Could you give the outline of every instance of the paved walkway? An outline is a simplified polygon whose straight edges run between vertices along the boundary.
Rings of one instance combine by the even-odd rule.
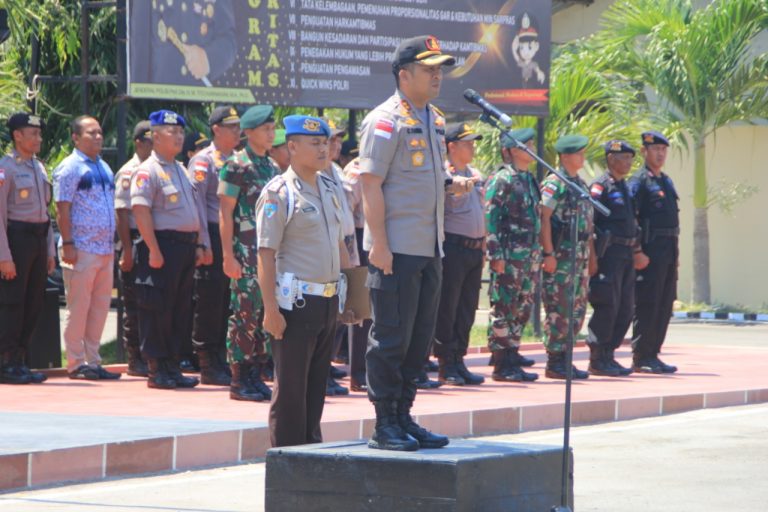
[[[84,480],[140,473],[174,470],[262,458],[269,444],[266,426],[268,404],[230,401],[226,387],[201,386],[193,390],[161,391],[148,389],[143,379],[126,377],[116,382],[84,382],[55,377],[44,384],[0,388],[0,490],[75,480]],[[624,378],[594,378],[574,384],[572,418],[576,425],[656,416],[697,409],[768,402],[768,326],[694,326],[673,324],[664,358],[682,368],[676,375],[634,375]],[[414,411],[422,425],[455,437],[532,431],[562,426],[564,382],[543,378],[534,383],[504,384],[491,381],[485,353],[468,357],[469,365],[489,379],[482,387],[446,388],[420,393]],[[327,399],[323,428],[326,441],[367,438],[373,427],[373,410],[364,394]],[[540,348],[526,352],[539,362],[533,369],[541,372],[545,355]],[[585,368],[588,352],[581,346],[574,355],[578,366]],[[704,333],[718,333],[719,344],[698,344]],[[627,346],[618,351],[619,360],[628,365],[631,355]]]

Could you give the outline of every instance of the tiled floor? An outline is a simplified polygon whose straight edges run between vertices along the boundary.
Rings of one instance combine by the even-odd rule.
[[[269,443],[266,425],[269,403],[248,403],[229,400],[227,388],[202,386],[193,390],[163,391],[148,389],[142,379],[125,377],[117,382],[81,382],[53,376],[46,384],[0,387],[0,490],[74,480],[83,480],[228,463],[263,457]],[[572,419],[577,425],[681,412],[696,409],[768,401],[768,348],[684,345],[671,345],[665,349],[664,359],[681,367],[675,375],[633,375],[623,378],[594,378],[574,383]],[[420,393],[413,411],[425,427],[457,437],[558,427],[563,423],[564,382],[543,378],[544,353],[539,349],[525,353],[539,362],[533,369],[543,374],[538,382],[505,384],[492,381],[485,353],[466,358],[474,370],[487,376],[485,385],[473,387],[447,387]],[[347,397],[331,397],[326,404],[323,429],[326,442],[367,437],[373,428],[373,411],[365,394],[354,393]],[[587,351],[583,347],[576,349],[575,360],[580,369],[586,367]],[[619,352],[619,361],[627,365],[631,354],[625,346]]]

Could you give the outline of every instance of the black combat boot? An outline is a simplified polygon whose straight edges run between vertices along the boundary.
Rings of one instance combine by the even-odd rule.
[[[627,376],[633,373],[632,368],[628,368],[623,366],[615,360],[615,348],[611,347],[612,348],[606,348],[606,358],[614,368],[616,368],[619,372],[619,376]]]
[[[168,374],[176,383],[176,388],[193,388],[200,384],[198,377],[188,377],[183,374],[179,364],[179,360],[176,358],[170,358],[165,360]]]
[[[131,376],[144,377],[148,377],[148,367],[146,362],[142,358],[139,347],[131,346],[127,346],[125,347],[127,354],[127,375]]]
[[[29,377],[31,383],[37,384],[45,382],[48,376],[41,372],[37,372],[30,370],[26,363],[26,350],[22,349],[18,349],[15,354],[15,364],[17,371]]]
[[[450,443],[448,437],[439,434],[435,434],[420,426],[414,421],[410,413],[413,401],[409,398],[402,398],[398,401],[397,412],[397,417],[399,425],[406,433],[417,441],[420,448],[434,449],[443,447]]]
[[[456,364],[456,359],[454,355],[451,355],[447,357],[438,357],[438,380],[441,384],[457,386],[461,386],[465,384],[465,379],[460,375],[459,370]]]
[[[150,388],[159,389],[175,389],[177,385],[175,380],[169,375],[165,361],[161,359],[148,358],[147,360],[148,372],[147,386]]]
[[[415,451],[419,449],[419,442],[404,431],[398,422],[397,409],[397,401],[389,400],[373,401],[376,414],[376,421],[374,433],[368,443],[369,447],[375,449],[399,451]]]
[[[329,374],[327,378],[326,389],[326,396],[345,396],[349,394],[349,389],[341,385]]]
[[[15,359],[11,353],[0,353],[0,383],[11,384],[28,384],[32,382],[31,377],[20,370],[15,364]]]
[[[427,372],[423,368],[418,377],[413,379],[413,384],[419,389],[429,390],[430,389],[435,389],[440,387],[443,385],[438,381],[430,379]]]
[[[652,357],[637,350],[633,355],[633,361],[632,368],[634,372],[643,373],[659,374],[663,373],[661,367],[658,363],[655,357]]]
[[[178,363],[180,370],[184,373],[200,373],[200,368],[198,359],[195,354],[188,354],[181,357]]]
[[[249,371],[249,381],[251,388],[261,394],[267,400],[271,400],[272,396],[272,391],[265,383],[262,377],[264,372],[263,367],[265,363],[255,361],[251,363],[251,367]]]
[[[562,352],[548,352],[548,359],[545,372],[546,377],[554,379],[566,379],[567,375],[566,354]],[[574,366],[572,368],[572,375],[574,380],[587,379],[589,376],[588,372],[580,370]]]
[[[498,351],[494,353],[494,371],[492,377],[494,381],[509,382],[531,382],[538,379],[538,374],[533,372],[527,372],[523,370],[521,366],[517,364],[516,349],[509,348],[502,351]]]
[[[663,373],[674,373],[678,371],[678,370],[677,366],[672,365],[668,365],[658,358],[658,353],[655,357],[656,364],[657,363],[660,367]]]
[[[252,401],[259,402],[267,400],[265,396],[252,386],[250,376],[253,369],[252,363],[248,362],[232,362],[230,365],[232,376],[230,383],[230,399],[241,401]]]
[[[218,355],[214,351],[199,350],[197,354],[200,366],[200,382],[206,385],[229,386],[231,381],[230,377],[226,371],[223,362],[219,360]]]
[[[589,373],[593,375],[615,377],[621,376],[618,368],[614,367],[609,357],[612,352],[611,348],[606,349],[603,345],[590,343],[588,346],[590,350],[590,362],[588,368]]]
[[[510,347],[511,355],[511,361],[514,366],[528,367],[532,366],[536,363],[533,359],[527,358],[520,354],[519,347]]]
[[[456,366],[459,374],[464,380],[466,385],[478,385],[484,383],[485,380],[483,376],[472,372],[468,369],[464,361],[463,356],[456,354]]]

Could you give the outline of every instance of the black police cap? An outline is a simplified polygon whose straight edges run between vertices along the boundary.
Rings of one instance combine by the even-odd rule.
[[[10,133],[11,132],[26,127],[33,127],[43,129],[45,128],[45,123],[40,116],[28,113],[21,112],[11,115],[6,124]]]

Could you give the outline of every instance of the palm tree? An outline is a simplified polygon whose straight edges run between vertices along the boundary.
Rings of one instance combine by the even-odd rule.
[[[694,158],[694,210],[693,301],[709,303],[711,298],[710,277],[708,211],[711,200],[707,179],[705,153],[706,139],[719,128],[735,122],[749,122],[768,117],[768,54],[754,55],[752,44],[760,32],[768,28],[768,2],[764,0],[715,0],[696,11],[689,0],[622,0],[612,5],[604,14],[603,29],[595,37],[611,60],[606,65],[620,70],[647,85],[655,96],[653,110],[664,113],[681,131],[692,145]]]
[[[604,166],[604,152],[601,144],[613,138],[635,139],[641,130],[650,125],[650,117],[641,94],[641,88],[622,73],[600,68],[601,49],[590,39],[576,41],[558,48],[551,65],[550,102],[550,111],[546,121],[544,153],[544,159],[553,166],[557,164],[557,156],[553,145],[560,136],[570,133],[581,133],[591,138],[587,153],[588,172],[592,174]],[[492,170],[499,161],[498,138],[492,129],[482,126],[479,131],[488,136],[478,143],[476,162],[480,169]],[[536,117],[515,117],[515,127],[536,127]]]

